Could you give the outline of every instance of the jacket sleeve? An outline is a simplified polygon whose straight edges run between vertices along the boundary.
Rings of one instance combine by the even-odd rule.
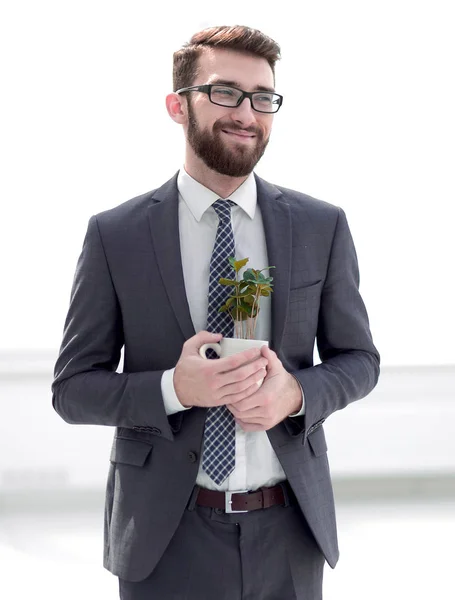
[[[373,343],[366,308],[359,292],[359,272],[356,252],[344,211],[340,208],[331,250],[325,282],[322,290],[317,331],[317,344],[321,363],[312,367],[292,372],[301,384],[305,399],[305,416],[285,419],[285,424],[290,434],[294,436],[304,432],[304,439],[323,423],[332,413],[369,394],[376,384],[379,376],[380,356]]]
[[[173,431],[165,411],[161,393],[161,380],[163,371],[152,371],[129,373],[116,373],[124,343],[121,312],[104,251],[96,216],[92,216],[90,220],[75,274],[60,352],[55,367],[52,388],[52,401],[54,409],[67,422],[73,424],[85,424],[140,428],[146,427],[152,433],[173,441]]]

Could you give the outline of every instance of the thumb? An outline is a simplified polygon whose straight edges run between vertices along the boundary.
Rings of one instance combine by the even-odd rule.
[[[272,375],[276,374],[279,370],[281,362],[278,358],[275,352],[265,345],[261,347],[261,352],[262,356],[268,360],[268,363],[266,369],[268,375]]]
[[[188,339],[185,343],[183,347],[183,353],[188,354],[199,354],[199,350],[204,344],[211,343],[217,343],[223,338],[222,334],[209,332],[204,330],[199,332],[194,336]]]

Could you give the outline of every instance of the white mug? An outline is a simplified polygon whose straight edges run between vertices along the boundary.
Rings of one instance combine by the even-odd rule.
[[[209,343],[202,345],[199,351],[201,357],[206,358],[206,351],[211,348],[221,359],[244,351],[250,348],[260,348],[269,345],[268,341],[251,339],[229,338],[222,338],[219,343]],[[262,384],[263,378],[257,382],[259,386]]]

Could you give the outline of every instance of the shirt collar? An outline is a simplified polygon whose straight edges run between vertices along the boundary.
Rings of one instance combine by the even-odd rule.
[[[178,175],[177,185],[180,195],[195,219],[199,222],[205,212],[219,197],[216,193],[202,185],[190,176],[182,166]],[[257,202],[257,193],[256,180],[252,172],[242,185],[229,196],[230,199],[243,209],[250,218],[254,218]]]

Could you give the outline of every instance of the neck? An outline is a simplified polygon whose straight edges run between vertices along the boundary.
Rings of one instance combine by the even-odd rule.
[[[248,177],[249,176],[237,177],[232,177],[220,174],[210,169],[197,157],[189,157],[187,155],[184,166],[187,173],[194,179],[218,195],[220,198],[225,199],[229,197],[233,192],[241,186]]]

